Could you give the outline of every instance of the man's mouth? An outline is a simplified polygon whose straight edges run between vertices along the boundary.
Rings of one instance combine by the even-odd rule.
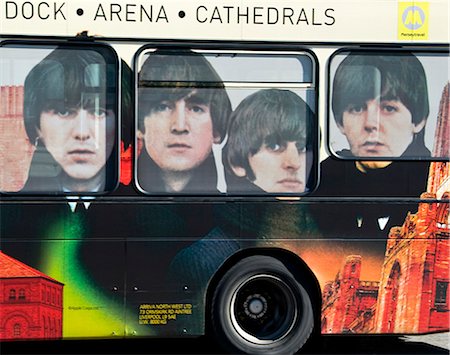
[[[300,180],[293,178],[284,178],[286,179],[279,180],[277,183],[288,189],[293,191],[294,192],[298,192],[299,190],[303,185],[303,184]]]
[[[363,146],[369,146],[367,147],[376,146],[383,146],[384,144],[380,142],[376,141],[366,141],[368,142],[364,142]]]
[[[76,161],[80,162],[88,160],[90,158],[95,155],[95,151],[87,149],[74,149],[68,152],[68,153],[70,157]]]
[[[365,151],[370,152],[377,152],[386,145],[383,144],[383,143],[376,141],[367,141],[362,144],[362,147]]]
[[[69,155],[94,155],[95,153],[95,151],[87,149],[75,149],[70,151],[69,150]]]
[[[173,144],[168,144],[167,147],[172,150],[179,151],[184,151],[192,148],[189,144],[181,143],[171,143]]]

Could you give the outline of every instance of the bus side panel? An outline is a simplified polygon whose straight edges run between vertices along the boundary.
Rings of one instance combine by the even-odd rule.
[[[102,338],[129,335],[143,335],[147,336],[170,335],[185,333],[178,323],[185,318],[194,334],[200,334],[203,330],[203,311],[198,311],[202,306],[194,296],[197,285],[192,289],[180,285],[174,281],[177,277],[171,270],[171,264],[178,252],[206,235],[214,221],[211,206],[198,204],[194,209],[191,205],[161,204],[103,204],[94,202],[89,203],[81,202],[40,204],[26,203],[1,204],[1,220],[2,250],[0,254],[2,267],[0,278],[2,310],[0,314],[0,339]],[[23,283],[24,278],[32,283]]]
[[[299,256],[316,276],[322,292],[322,333],[417,333],[448,330],[449,278],[448,263],[449,251],[448,203],[395,204],[391,203],[281,203],[277,201],[264,203],[170,204],[136,204],[102,203],[94,201],[90,204],[76,203],[75,208],[68,204],[1,204],[2,254],[0,334],[1,338],[76,338],[81,337],[198,335],[204,331],[206,290],[209,282],[217,271],[230,257],[247,248],[284,248]],[[403,209],[403,220],[369,219],[370,212],[394,210]],[[30,317],[33,313],[41,315],[34,324]],[[36,301],[37,309],[31,310],[31,300]],[[349,223],[344,220],[341,213],[347,215]]]

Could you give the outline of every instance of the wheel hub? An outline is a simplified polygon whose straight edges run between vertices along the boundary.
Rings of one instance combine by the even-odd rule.
[[[279,278],[273,275],[263,274],[258,274],[244,281],[234,292],[230,306],[230,313],[232,325],[236,331],[243,338],[252,343],[262,345],[280,341],[289,334],[295,323],[298,318],[298,311],[296,299],[292,290],[289,285]]]
[[[266,314],[267,308],[267,300],[260,294],[255,294],[247,297],[246,301],[244,303],[244,310],[247,316],[248,316],[253,319],[257,319],[262,317]]]

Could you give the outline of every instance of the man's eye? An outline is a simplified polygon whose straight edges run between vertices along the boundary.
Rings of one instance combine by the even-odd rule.
[[[165,103],[161,103],[157,105],[156,105],[154,109],[155,112],[164,112],[170,109],[170,108],[169,104]]]
[[[352,114],[361,114],[365,109],[365,105],[351,105],[347,108],[346,112],[347,111]]]
[[[69,111],[67,110],[61,110],[57,112],[57,115],[61,117],[65,117],[69,116]]]
[[[59,117],[64,118],[69,118],[75,115],[76,115],[77,110],[65,109],[59,109],[61,110],[56,110],[56,113]]]
[[[97,108],[99,109],[95,109],[89,110],[89,114],[96,117],[97,118],[102,118],[106,117],[106,110],[101,108]]]
[[[267,149],[272,151],[275,152],[282,152],[284,150],[285,146],[281,144],[275,143],[267,143],[266,145]]]
[[[201,113],[205,112],[205,109],[202,107],[197,105],[193,105],[190,109],[192,112],[197,113]]]
[[[398,109],[395,105],[385,104],[383,105],[382,106],[382,110],[388,113],[393,113],[398,111]]]
[[[297,142],[296,145],[297,151],[300,153],[306,153],[307,149],[305,145]]]

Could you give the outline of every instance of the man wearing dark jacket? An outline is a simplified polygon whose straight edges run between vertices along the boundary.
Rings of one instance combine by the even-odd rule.
[[[429,162],[423,160],[430,157],[430,152],[424,143],[425,124],[429,113],[429,107],[426,75],[420,61],[411,53],[398,53],[394,55],[377,55],[373,53],[358,52],[350,54],[339,64],[333,80],[332,107],[334,118],[340,131],[347,139],[350,148],[333,153],[338,157],[330,157],[321,163],[321,177],[319,187],[313,196],[330,197],[406,197],[417,198],[426,190]],[[325,234],[351,235],[358,238],[382,236],[386,237],[390,227],[402,224],[407,212],[415,207],[411,205],[398,205],[390,203],[377,203],[365,204],[349,203],[344,205],[342,203],[317,206],[317,218]]]

